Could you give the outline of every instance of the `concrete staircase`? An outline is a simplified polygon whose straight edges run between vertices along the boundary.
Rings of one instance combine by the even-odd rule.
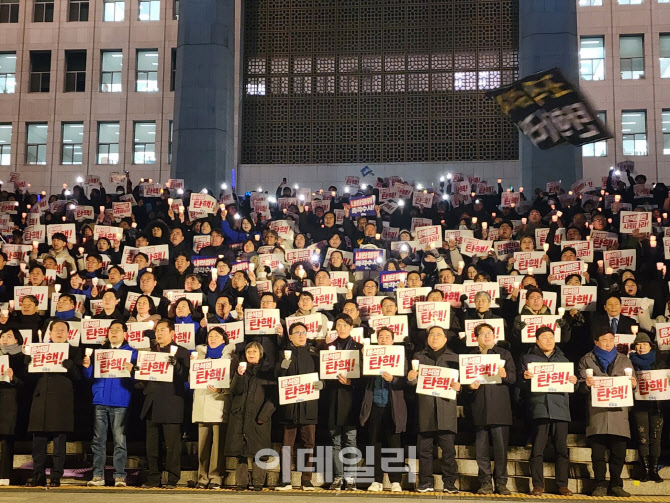
[[[590,448],[586,446],[585,436],[572,434],[567,437],[570,456],[570,472],[569,487],[574,493],[590,494],[594,487]],[[91,477],[91,452],[89,442],[67,442],[66,474],[62,481],[64,485],[84,485]],[[663,468],[659,474],[668,481],[658,484],[651,482],[641,483],[633,478],[637,475],[637,451],[629,449],[626,456],[626,463],[622,475],[625,489],[635,495],[670,495],[670,467]],[[529,464],[530,448],[511,446],[508,455],[508,487],[512,492],[529,493],[532,488]],[[457,445],[456,453],[459,472],[458,487],[462,492],[475,492],[479,487],[474,445]],[[140,441],[128,444],[129,454],[127,468],[129,485],[142,483],[146,464],[144,457],[144,446]],[[197,481],[197,442],[185,441],[182,446],[182,475],[179,485],[187,487]],[[18,442],[14,459],[17,482],[27,480],[31,475],[32,461],[29,442]],[[554,464],[547,461],[544,466],[546,492],[555,492],[557,488],[554,479]],[[236,462],[235,458],[228,458],[225,485],[234,487]],[[268,471],[266,486],[273,487],[279,483],[279,468]],[[321,474],[315,473],[312,478],[314,485],[326,487]],[[292,482],[295,487],[300,486],[300,473],[292,472]],[[434,483],[435,491],[442,491],[441,477],[436,474]],[[409,467],[415,474],[418,466],[416,460],[408,460]],[[405,490],[414,490],[404,475],[403,486]],[[108,478],[111,479],[111,456],[108,456]],[[439,473],[439,461],[434,464],[435,471]],[[107,453],[111,454],[113,446],[109,443]],[[274,443],[273,448],[279,452],[280,445]],[[359,483],[359,488],[365,488],[367,484]],[[545,456],[551,456],[549,446]],[[385,480],[386,490],[391,485]],[[436,458],[440,455],[439,449],[436,449]]]

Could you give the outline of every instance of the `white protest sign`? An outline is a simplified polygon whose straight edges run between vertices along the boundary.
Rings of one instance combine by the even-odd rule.
[[[570,362],[529,362],[528,369],[533,375],[531,382],[531,392],[566,392],[570,393],[574,392],[574,385],[568,381],[569,377],[574,375],[574,363]]]
[[[385,371],[394,376],[405,376],[405,347],[400,345],[396,346],[392,345],[368,345],[363,347],[363,374],[379,376]]]
[[[500,368],[504,367],[504,363],[499,354],[461,354],[459,357],[459,372],[461,384],[471,384],[475,382],[480,382],[480,384],[492,384],[501,383],[502,379],[498,374]]]
[[[452,400],[456,400],[456,391],[451,386],[458,381],[459,374],[457,370],[453,368],[424,365],[420,365],[418,371],[416,393],[426,395]]]
[[[670,378],[670,369],[660,369],[648,371],[636,371],[637,387],[634,392],[634,396],[635,400],[651,401],[670,400],[670,390],[668,385]]]
[[[521,315],[521,321],[527,325],[521,330],[521,342],[534,344],[536,341],[536,331],[542,327],[549,327],[554,333],[554,339],[556,343],[560,342],[561,336],[561,329],[557,322],[561,317],[557,315]]]
[[[618,377],[594,377],[594,383],[591,389],[591,403],[592,407],[600,407],[613,408],[630,407],[634,404],[633,400],[632,385],[630,377],[626,376]]]
[[[190,389],[203,389],[209,386],[216,388],[230,388],[230,368],[231,360],[221,358],[211,359],[194,359],[190,361],[189,380]]]
[[[337,379],[338,373],[350,378],[360,378],[360,352],[357,350],[325,350],[320,352],[320,379]]]
[[[131,362],[132,352],[129,350],[102,350],[98,349],[93,352],[94,378],[130,378],[130,372],[124,369],[124,365]]]
[[[28,369],[28,373],[42,373],[53,372],[64,373],[68,371],[62,366],[62,362],[69,357],[69,343],[46,343],[44,344],[29,344],[31,360]]]
[[[147,351],[139,351],[137,361],[137,369],[134,374],[135,379],[139,380],[163,382],[173,382],[174,365],[170,365],[169,360],[171,355],[167,353]]]
[[[313,383],[319,380],[319,375],[316,373],[311,373],[282,377],[278,377],[279,398],[279,405],[286,405],[307,401],[318,400],[320,395],[320,391],[315,389]]]

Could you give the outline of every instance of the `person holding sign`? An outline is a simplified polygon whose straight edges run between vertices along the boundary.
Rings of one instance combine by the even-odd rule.
[[[13,466],[15,429],[19,412],[18,389],[25,377],[24,357],[22,353],[23,338],[18,330],[4,330],[0,336],[0,409],[2,413],[0,417],[0,485],[10,485]]]
[[[495,483],[495,492],[502,495],[512,494],[507,487],[507,455],[509,436],[509,427],[513,422],[510,395],[510,388],[516,384],[516,368],[510,352],[495,344],[495,334],[492,325],[485,323],[474,328],[478,343],[478,347],[473,350],[472,354],[498,354],[504,362],[504,366],[499,366],[498,373],[503,382],[483,385],[478,381],[470,384],[472,421],[475,427],[476,435],[476,458],[478,466],[478,478],[481,485],[477,494],[492,494],[494,490],[491,480],[492,475]],[[489,444],[492,438],[495,467],[492,474],[489,453]]]
[[[231,410],[225,444],[225,455],[237,457],[236,482],[237,490],[246,490],[248,485],[248,458],[253,458],[252,479],[253,490],[261,491],[265,483],[266,470],[257,461],[265,462],[266,455],[256,459],[257,452],[271,447],[271,418],[276,408],[273,398],[277,391],[271,389],[277,385],[272,371],[266,371],[260,363],[264,356],[263,347],[258,342],[252,342],[246,345],[243,359],[234,371],[230,389],[232,396]]]
[[[167,483],[163,488],[174,489],[181,476],[181,426],[184,421],[184,400],[186,395],[185,384],[188,380],[190,355],[188,351],[174,342],[175,331],[172,320],[162,318],[155,326],[155,341],[151,351],[170,354],[169,364],[174,367],[172,382],[148,381],[143,382],[144,403],[140,413],[140,419],[146,419],[146,447],[148,466],[148,478],[143,487],[152,488],[161,487],[161,475],[159,459],[160,453],[160,438],[161,432],[165,446],[165,469],[168,473]]]
[[[659,400],[636,400],[633,410],[633,418],[638,434],[638,443],[637,447],[640,459],[641,467],[640,482],[650,480],[659,483],[664,481],[658,473],[658,460],[660,456],[663,424],[663,414]],[[633,344],[633,351],[628,355],[636,372],[641,372],[659,369],[664,367],[657,360],[657,354],[648,335],[644,333],[638,333]]]
[[[126,377],[94,378],[94,368],[91,355],[87,353],[82,362],[84,377],[88,380],[93,380],[92,389],[94,412],[94,435],[91,445],[93,456],[93,478],[86,485],[91,486],[105,486],[104,474],[106,459],[106,445],[108,430],[111,429],[114,446],[113,462],[114,466],[114,487],[126,487],[126,476],[125,469],[127,459],[126,436],[125,430],[126,426],[128,407],[130,403],[134,383],[132,378]],[[125,371],[132,371],[134,364],[137,360],[137,351],[126,342],[127,328],[124,322],[114,320],[109,326],[108,339],[102,347],[101,351],[112,350],[131,351],[131,360],[120,365]]]
[[[543,462],[543,454],[549,435],[553,436],[554,448],[556,457],[555,468],[555,476],[560,495],[569,497],[573,494],[568,487],[569,454],[567,444],[568,427],[571,420],[568,393],[532,392],[528,401],[530,416],[534,423],[534,435],[530,460],[530,465],[533,487],[530,495],[541,496],[544,491]],[[541,327],[535,332],[536,343],[522,359],[521,371],[522,383],[530,389],[530,382],[535,376],[528,368],[529,363],[548,364],[560,362],[569,362],[560,348],[556,347],[554,333],[550,327]],[[574,386],[577,382],[577,377],[571,374],[566,380]]]
[[[442,449],[442,458],[441,462],[444,491],[450,494],[458,493],[455,483],[458,476],[458,468],[456,463],[455,438],[457,431],[457,399],[450,399],[425,393],[421,393],[417,389],[418,409],[418,435],[417,444],[419,459],[419,482],[417,488],[417,492],[433,492],[433,452],[435,443]],[[417,385],[420,366],[439,367],[458,369],[458,357],[447,345],[447,335],[444,329],[438,326],[433,326],[428,330],[426,347],[415,354],[407,379],[411,385]],[[449,388],[457,393],[461,391],[460,382],[454,381],[449,384]]]
[[[198,480],[195,488],[202,489],[220,489],[223,483],[223,478],[225,474],[225,464],[224,449],[231,399],[230,390],[209,385],[205,388],[194,389],[193,399],[192,422],[198,424]],[[197,346],[197,360],[212,359],[222,359],[233,360],[235,344],[229,344],[228,336],[222,328],[216,327],[210,330],[207,336],[207,344]],[[233,363],[237,363],[236,356]]]
[[[335,380],[328,380],[325,387],[325,400],[328,410],[328,424],[333,450],[333,472],[334,478],[330,486],[330,490],[356,490],[356,485],[354,477],[350,476],[345,477],[343,462],[340,458],[340,453],[343,448],[356,448],[357,425],[358,421],[357,414],[360,409],[361,398],[359,391],[359,379],[353,380],[340,373]],[[351,337],[351,331],[353,327],[353,321],[348,314],[340,314],[335,318],[334,327],[337,332],[337,338],[329,343],[337,350],[361,350],[362,346]]]
[[[360,413],[360,423],[362,427],[367,426],[368,436],[368,445],[374,445],[374,454],[372,460],[368,460],[367,464],[375,467],[374,482],[369,486],[368,491],[379,492],[383,490],[383,478],[381,449],[383,440],[385,448],[394,449],[396,453],[403,452],[404,460],[404,451],[402,446],[401,435],[406,429],[407,415],[407,408],[404,396],[406,385],[405,377],[394,376],[385,370],[381,375],[364,378],[365,388]],[[395,466],[388,474],[392,492],[402,492],[400,484],[404,466]],[[394,333],[389,327],[381,327],[377,332],[377,345],[382,346],[392,346],[394,342]],[[407,372],[407,363],[402,374]],[[398,457],[395,453],[388,457]]]
[[[301,402],[281,405],[282,419],[284,426],[282,449],[282,456],[288,455],[288,459],[282,458],[280,481],[275,490],[280,491],[291,490],[291,461],[296,437],[299,435],[304,445],[305,467],[311,468],[312,451],[315,445],[315,439],[316,425],[318,421],[318,400],[306,400]],[[288,343],[285,347],[283,359],[276,370],[277,377],[293,376],[318,372],[320,366],[318,356],[313,346],[307,344],[307,328],[303,323],[295,322],[289,328]],[[301,489],[307,491],[315,490],[311,480],[311,471],[301,472]],[[323,381],[315,381],[314,388],[319,390],[323,389]]]
[[[596,487],[591,496],[608,496],[606,450],[610,450],[609,463],[609,494],[619,497],[630,497],[629,493],[624,490],[621,475],[625,460],[627,442],[630,438],[629,412],[628,407],[609,407],[605,406],[595,407],[589,401],[586,435],[591,444],[593,469]],[[580,378],[584,379],[581,391],[596,393],[592,388],[596,377],[630,376],[632,388],[636,388],[637,382],[632,374],[633,365],[629,359],[617,351],[614,334],[608,330],[594,337],[594,349],[581,358],[578,365]]]
[[[66,434],[74,430],[74,383],[82,379],[78,365],[81,361],[81,355],[77,347],[69,347],[69,355],[60,363],[66,372],[50,372],[28,373],[27,378],[35,379],[28,429],[33,435],[32,455],[33,459],[33,476],[28,486],[46,486],[47,446],[49,439],[53,440],[53,466],[51,470],[50,487],[59,487],[64,471],[64,465],[66,454]],[[66,321],[56,320],[50,326],[50,343],[68,343],[69,327]],[[29,366],[32,360],[30,355],[25,355],[25,364]]]
[[[621,313],[622,309],[621,298],[619,294],[613,293],[605,300],[604,309],[605,313],[594,316],[592,327],[592,334],[595,341],[600,334],[608,332],[612,334],[632,334],[631,327],[636,324],[635,320]]]

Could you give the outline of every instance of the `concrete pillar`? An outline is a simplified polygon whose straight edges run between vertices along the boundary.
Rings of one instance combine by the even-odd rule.
[[[180,6],[177,51],[177,69],[175,83],[175,100],[172,177],[185,179],[186,188],[198,190],[204,187],[215,187],[229,177],[234,165],[233,121],[234,113],[234,50],[235,0],[180,0]]]
[[[520,76],[524,77],[539,71],[554,67],[560,68],[565,77],[574,85],[579,85],[579,69],[576,0],[519,0],[520,18]],[[561,179],[565,188],[582,177],[582,163],[581,148],[567,144],[543,151],[534,146],[524,135],[520,135],[520,149],[523,186],[528,190],[540,187],[544,189],[546,182]]]

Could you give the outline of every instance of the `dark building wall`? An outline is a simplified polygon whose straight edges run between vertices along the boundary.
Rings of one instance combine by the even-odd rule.
[[[520,35],[520,75],[524,76],[553,67],[559,67],[567,79],[574,85],[579,85],[579,70],[576,1],[568,0],[521,0],[519,25]],[[582,152],[580,148],[568,144],[543,151],[534,146],[525,136],[521,135],[520,146],[523,184],[527,189],[539,187],[544,188],[548,181],[562,180],[564,186],[568,186],[575,181],[582,178]]]
[[[174,145],[172,173],[173,177],[186,179],[186,187],[195,189],[205,186],[211,187],[229,178],[234,165],[233,119],[234,115],[234,60],[235,0],[181,0],[177,52],[177,68],[175,92]]]

